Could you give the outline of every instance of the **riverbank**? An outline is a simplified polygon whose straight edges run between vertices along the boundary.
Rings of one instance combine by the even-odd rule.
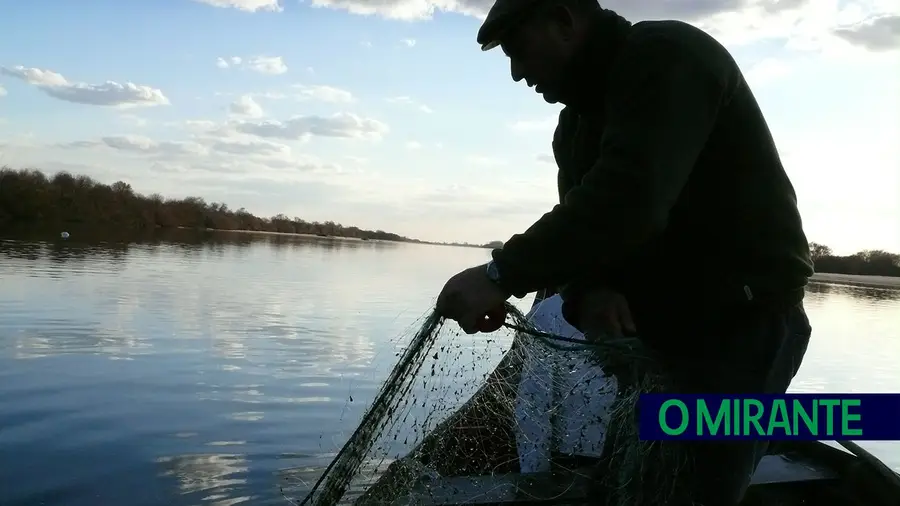
[[[900,277],[890,276],[879,276],[857,275],[830,273],[815,273],[811,279],[812,282],[847,285],[873,288],[894,289],[900,290]]]
[[[244,234],[265,235],[287,236],[326,239],[335,239],[355,241],[385,242],[398,243],[412,241],[400,241],[385,239],[365,239],[357,237],[353,237],[334,235],[325,235],[301,233],[283,232],[256,230],[224,229],[205,228],[200,230],[208,232]],[[197,230],[196,228],[188,227],[177,227],[182,230]]]
[[[274,235],[312,238],[349,240],[388,243],[415,244],[438,246],[460,247],[473,248],[484,248],[489,249],[495,246],[490,244],[484,245],[457,243],[434,242],[414,239],[397,240],[391,239],[365,239],[357,237],[353,237],[337,235],[326,235],[302,233],[283,232],[256,230],[230,229],[225,229],[205,228],[204,230],[208,232],[227,233],[255,234],[262,235]],[[183,230],[198,230],[194,227],[176,227]]]

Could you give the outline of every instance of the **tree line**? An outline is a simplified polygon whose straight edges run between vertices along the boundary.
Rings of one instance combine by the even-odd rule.
[[[889,276],[900,276],[900,254],[891,253],[883,250],[865,250],[846,256],[834,255],[830,247],[812,241],[810,245],[810,253],[817,272],[856,275]]]
[[[4,166],[0,171],[0,229],[24,225],[47,226],[76,226],[81,224],[93,226],[113,226],[137,231],[161,228],[185,228],[273,232],[408,242],[419,242],[400,235],[380,230],[367,230],[352,226],[345,226],[331,221],[321,222],[309,221],[280,214],[268,218],[258,217],[244,209],[231,210],[225,203],[207,202],[202,197],[189,197],[182,199],[165,198],[159,194],[143,195],[136,193],[128,183],[119,181],[109,185],[98,182],[87,176],[60,172],[49,177],[39,170],[14,170]]]
[[[16,170],[4,166],[0,171],[0,231],[19,226],[60,226],[72,225],[107,226],[136,231],[163,228],[183,228],[272,232],[420,243],[426,242],[379,230],[366,230],[329,221],[317,222],[279,214],[268,218],[256,216],[244,209],[231,210],[225,203],[207,202],[201,197],[178,199],[165,198],[158,194],[144,195],[136,193],[128,183],[119,181],[109,185],[98,182],[87,176],[60,172],[49,177],[41,171],[28,169]],[[864,275],[900,276],[900,255],[880,250],[866,250],[847,256],[837,256],[825,245],[810,243],[810,250],[817,272]],[[475,247],[493,248],[503,246],[501,241],[486,244],[430,243]]]

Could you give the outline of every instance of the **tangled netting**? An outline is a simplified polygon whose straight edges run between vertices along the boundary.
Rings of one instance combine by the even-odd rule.
[[[537,471],[576,470],[589,478],[586,495],[606,494],[607,504],[662,505],[670,502],[689,503],[681,498],[675,478],[690,462],[679,447],[667,442],[641,441],[638,436],[637,405],[639,394],[667,391],[666,379],[637,338],[595,339],[589,340],[546,332],[546,325],[539,329],[514,306],[507,305],[508,317],[503,329],[493,334],[470,336],[448,325],[435,313],[429,314],[399,355],[399,359],[355,431],[305,497],[293,504],[316,506],[343,504],[462,504],[498,490],[498,485],[485,477]],[[447,478],[467,477],[464,487],[446,487]],[[455,501],[447,494],[459,494]]]

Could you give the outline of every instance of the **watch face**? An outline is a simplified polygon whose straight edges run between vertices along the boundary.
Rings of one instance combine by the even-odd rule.
[[[499,279],[499,272],[494,262],[490,262],[487,266],[487,275],[491,280],[496,281]]]

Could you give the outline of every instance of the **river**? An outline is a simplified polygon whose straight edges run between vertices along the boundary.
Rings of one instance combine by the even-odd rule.
[[[352,431],[395,360],[395,345],[430,308],[445,279],[460,269],[488,259],[488,251],[480,249],[252,234],[209,234],[199,237],[131,242],[0,240],[0,503],[5,506],[188,505],[287,504],[279,487],[326,463]],[[900,291],[816,284],[810,286],[806,304],[815,332],[808,354],[792,390],[808,392],[900,392]],[[900,471],[900,443],[868,443],[863,446]]]

